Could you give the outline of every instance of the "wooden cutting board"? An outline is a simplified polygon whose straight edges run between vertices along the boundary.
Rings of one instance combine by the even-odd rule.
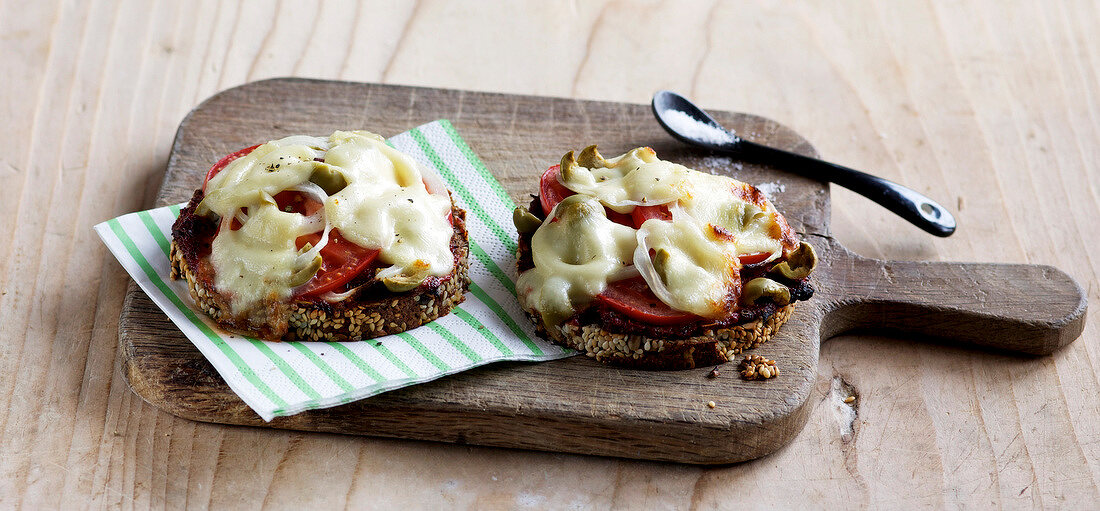
[[[536,190],[538,174],[567,151],[598,142],[603,154],[618,154],[636,146],[651,146],[661,157],[704,171],[729,174],[752,184],[772,183],[774,201],[796,231],[817,248],[822,263],[813,278],[817,293],[810,303],[800,303],[791,319],[772,340],[752,352],[777,360],[782,374],[769,381],[741,381],[732,363],[719,368],[718,378],[708,378],[711,367],[683,371],[649,372],[605,367],[583,356],[543,363],[500,363],[338,407],[307,412],[265,423],[232,392],[204,358],[132,281],[120,320],[121,362],[130,385],[141,398],[170,413],[198,421],[427,440],[707,464],[737,462],[765,455],[788,443],[806,423],[821,341],[851,329],[884,330],[938,342],[967,344],[1044,355],[1078,338],[1084,324],[1087,301],[1080,287],[1066,274],[1049,266],[884,261],[862,258],[830,238],[828,185],[770,168],[745,164],[681,145],[662,131],[645,105],[300,79],[276,79],[249,84],[220,93],[193,110],[179,128],[156,206],[182,202],[200,185],[207,168],[221,156],[242,147],[296,133],[325,134],[337,129],[366,129],[390,136],[435,119],[448,118],[520,205]],[[714,117],[747,139],[815,157],[811,144],[791,130],[765,118],[714,111]]]

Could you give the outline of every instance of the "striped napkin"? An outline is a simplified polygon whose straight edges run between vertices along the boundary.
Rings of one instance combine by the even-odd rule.
[[[542,341],[520,309],[515,296],[515,271],[516,232],[510,220],[515,205],[509,196],[447,120],[439,120],[390,138],[389,144],[438,171],[449,186],[458,205],[467,211],[467,226],[470,236],[470,290],[465,301],[445,317],[413,330],[364,342],[268,342],[224,332],[194,305],[184,281],[170,281],[168,256],[171,227],[183,204],[123,215],[95,226],[97,233],[130,275],[205,356],[235,393],[266,421],[312,409],[335,406],[497,361],[543,361],[571,356],[576,352]]]

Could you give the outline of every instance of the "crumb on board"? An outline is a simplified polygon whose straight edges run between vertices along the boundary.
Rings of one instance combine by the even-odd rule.
[[[843,401],[844,403],[849,404],[855,401],[857,397],[853,396],[848,396],[843,399]]]
[[[778,376],[779,372],[775,360],[771,360],[759,355],[751,355],[744,358],[740,365],[742,379],[747,380],[759,380],[770,379]]]
[[[714,408],[716,407],[716,403],[713,401],[709,401],[705,404],[710,408]]]

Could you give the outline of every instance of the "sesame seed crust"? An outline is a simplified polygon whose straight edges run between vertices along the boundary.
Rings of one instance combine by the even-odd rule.
[[[198,277],[174,239],[170,246],[171,279],[185,279],[191,296],[199,308],[225,329],[244,335],[272,340],[295,341],[357,341],[403,332],[423,325],[449,313],[455,306],[464,301],[470,282],[468,274],[468,237],[464,221],[464,211],[454,206],[452,215],[455,232],[451,245],[455,256],[455,266],[451,273],[441,278],[438,286],[422,285],[411,291],[366,299],[357,294],[339,302],[331,303],[320,299],[308,300],[293,300],[271,315],[286,323],[285,333],[273,335],[269,324],[252,329],[242,325],[241,319],[230,314],[229,299],[215,290],[209,281]],[[197,260],[196,264],[210,264],[205,260]]]
[[[538,334],[554,343],[575,349],[600,362],[613,365],[641,369],[664,370],[689,369],[728,362],[744,351],[756,347],[770,339],[789,318],[793,311],[794,303],[776,310],[771,316],[740,325],[705,330],[699,335],[686,338],[652,338],[644,335],[613,333],[593,323],[583,324],[568,321],[554,332],[547,331],[536,311],[525,311],[537,326]]]

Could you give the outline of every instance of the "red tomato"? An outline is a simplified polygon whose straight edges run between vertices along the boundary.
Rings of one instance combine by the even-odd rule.
[[[544,214],[548,216],[553,207],[565,198],[574,194],[574,192],[566,188],[558,182],[557,177],[560,172],[560,165],[553,165],[540,177],[540,203],[543,209]]]
[[[322,259],[322,267],[315,276],[298,290],[297,297],[314,297],[340,288],[346,284],[370,266],[380,252],[375,249],[369,249],[361,247],[343,238],[337,230],[331,230],[329,236],[329,241],[320,252]],[[296,245],[300,248],[308,242],[315,245],[320,241],[322,233],[314,233],[296,238]]]
[[[379,250],[363,248],[343,238],[337,230],[331,230],[328,242],[321,250],[322,266],[316,275],[299,290],[297,297],[315,297],[330,291],[339,289],[369,267],[379,254]],[[282,191],[274,197],[281,211],[295,212],[309,217],[322,208],[322,204],[313,198],[299,192],[291,191]],[[299,237],[294,241],[299,249],[308,242],[316,246],[323,234],[319,232]]]
[[[749,265],[759,263],[765,260],[772,255],[771,253],[765,252],[759,252],[757,253],[741,255],[738,258],[742,265]]]
[[[596,300],[633,319],[650,324],[663,325],[671,325],[684,323],[699,319],[696,315],[686,312],[675,310],[657,298],[642,277],[635,277],[610,283],[606,289],[596,297]]]
[[[253,150],[259,146],[259,144],[247,148],[239,150],[224,157],[217,162],[209,169],[204,181],[202,188],[203,192],[205,192],[207,182],[215,176],[230,163],[235,160],[250,153]]]
[[[666,205],[658,205],[654,206],[636,206],[631,214],[633,221],[634,228],[639,228],[646,220],[654,218],[664,221],[672,222],[672,217],[671,213]]]
[[[612,221],[619,224],[630,227],[633,227],[633,217],[629,214],[618,213],[610,209],[605,207],[605,210],[607,218]]]
[[[275,195],[274,198],[280,210],[286,212],[292,212],[299,213],[305,216],[311,216],[323,207],[322,203],[307,195],[296,191],[282,191]]]

